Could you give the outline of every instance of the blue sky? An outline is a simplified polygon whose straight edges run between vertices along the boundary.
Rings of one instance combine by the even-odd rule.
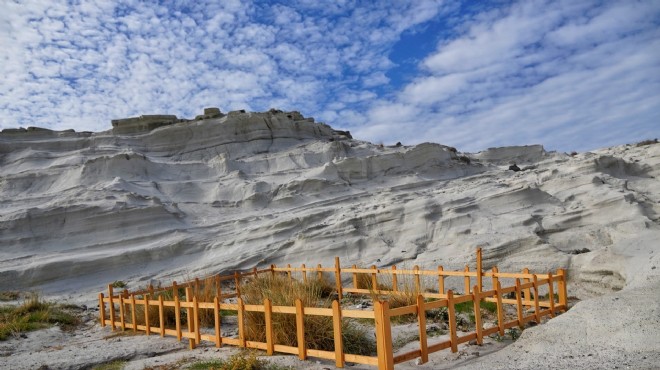
[[[96,131],[109,130],[111,119],[145,114],[168,113],[191,119],[205,107],[218,106],[223,111],[242,109],[262,111],[272,108],[297,111],[338,128],[350,130],[355,138],[374,142],[414,144],[429,141],[455,146],[462,151],[478,151],[488,147],[540,143],[550,150],[584,150],[660,137],[660,0],[586,1],[466,1],[436,0],[402,1],[301,0],[283,1],[163,1],[103,0],[75,1],[0,1],[0,129],[31,126]]]

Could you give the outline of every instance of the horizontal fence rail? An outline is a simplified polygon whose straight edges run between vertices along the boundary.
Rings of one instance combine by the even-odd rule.
[[[565,271],[561,269],[555,274],[533,274],[526,268],[520,273],[499,272],[495,266],[489,272],[482,269],[481,249],[477,249],[476,270],[446,271],[441,266],[434,270],[421,270],[417,265],[410,269],[397,269],[395,265],[388,269],[349,267],[343,269],[337,256],[334,267],[305,267],[279,267],[272,265],[266,269],[255,269],[226,276],[219,275],[158,288],[150,286],[145,290],[114,292],[112,284],[108,285],[108,295],[99,292],[100,324],[115,330],[144,331],[146,335],[174,336],[179,340],[188,339],[190,349],[195,348],[202,340],[214,343],[216,347],[227,345],[264,350],[269,356],[276,352],[296,355],[302,360],[313,357],[335,361],[335,366],[342,368],[347,362],[378,366],[379,369],[393,369],[394,365],[417,358],[423,363],[428,362],[428,354],[449,348],[455,353],[459,344],[473,340],[482,345],[483,337],[498,333],[502,337],[507,329],[524,326],[528,321],[540,324],[542,318],[568,309],[566,277]],[[306,283],[309,278],[323,278],[324,273],[334,274],[334,288],[337,297],[329,307],[305,307],[302,300],[296,298],[294,306],[279,306],[266,299],[260,304],[245,304],[241,294],[242,281],[264,274],[284,274],[292,281],[299,278]],[[342,341],[342,323],[344,319],[374,320],[377,356],[368,356],[344,352]],[[416,315],[419,347],[401,354],[394,354],[391,330],[392,320],[404,315]],[[332,320],[334,351],[307,348],[305,341],[305,318],[311,316],[325,316]],[[449,339],[433,343],[429,341],[426,330],[427,311],[447,308]],[[292,315],[295,319],[297,347],[275,343],[273,331],[273,315]],[[458,336],[456,305],[471,302],[474,312],[475,330]],[[256,312],[264,317],[265,342],[249,340],[245,330],[246,316]],[[370,295],[373,299],[373,310],[347,309],[341,307],[341,300],[345,294]],[[382,297],[410,293],[411,288],[415,295],[414,304],[393,308]],[[482,302],[496,303],[496,325],[485,328],[480,307]],[[228,313],[237,317],[237,334],[223,335],[222,315]],[[445,278],[463,278],[463,294],[445,288]],[[437,286],[430,291],[423,289],[422,277],[431,277]],[[504,305],[515,306],[515,317],[507,320]],[[203,314],[213,324],[210,328],[200,329],[200,318]],[[342,274],[351,275],[351,284],[345,288],[342,284]],[[388,277],[391,286],[379,286],[379,277]],[[200,301],[200,297],[208,297],[209,289],[214,297],[211,301]],[[511,286],[501,287],[503,279],[512,280]],[[399,279],[411,279],[402,288]],[[490,290],[484,290],[484,277],[489,286]],[[546,292],[547,300],[538,293],[542,290]]]

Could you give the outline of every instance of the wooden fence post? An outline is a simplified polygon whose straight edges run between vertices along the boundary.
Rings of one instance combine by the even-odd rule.
[[[379,290],[378,285],[377,272],[377,268],[375,265],[371,265],[371,270],[373,271],[371,275],[371,284],[372,288],[370,288],[374,291],[378,291]]]
[[[516,278],[516,290],[517,310],[518,324],[521,329],[525,328],[524,327],[523,316],[522,294],[520,279]]]
[[[392,273],[392,289],[394,292],[398,292],[398,280],[396,271],[397,269],[396,265],[394,265],[391,267]]]
[[[219,305],[220,305],[219,299],[216,295],[216,297],[214,297],[214,320],[215,338],[215,342],[216,348],[220,348],[222,346],[221,325],[221,318]]]
[[[475,323],[477,338],[477,343],[482,346],[483,342],[483,328],[482,317],[480,309],[480,305],[482,297],[481,296],[481,292],[479,289],[478,285],[473,288],[473,304],[475,319]]]
[[[552,273],[548,273],[548,293],[550,309],[550,317],[553,318],[555,317],[554,286],[553,277]]]
[[[241,278],[240,274],[236,271],[235,270],[234,276],[236,293],[239,298],[241,295],[240,285],[241,283]]]
[[[421,293],[421,285],[419,271],[419,267],[418,265],[414,265],[413,269],[414,273],[414,285],[415,293],[416,295]]]
[[[323,272],[321,270],[323,265],[319,264],[317,266],[317,279],[320,281],[322,281],[323,277]]]
[[[194,317],[193,309],[189,307],[186,310],[187,323],[188,333],[194,333],[194,325],[193,321]],[[193,293],[192,288],[188,286],[185,289],[185,294],[186,302],[192,302]],[[194,350],[195,346],[195,339],[189,337],[189,348]]]
[[[238,315],[238,323],[239,343],[239,347],[244,348],[246,347],[245,329],[244,316],[244,306],[242,298],[238,298],[237,300],[238,308],[237,317]]]
[[[136,307],[136,303],[135,296],[134,292],[131,296],[130,305],[131,303],[131,319],[134,333],[135,332],[137,332],[137,324]]]
[[[274,354],[274,338],[272,316],[272,304],[271,299],[265,298],[263,303],[264,307],[265,326],[266,342],[266,351],[269,356]]]
[[[119,294],[120,317],[120,323],[122,331],[125,331],[125,313],[124,298],[122,294]]]
[[[359,289],[358,278],[358,274],[355,272],[353,272],[352,275],[353,288],[355,289]],[[356,269],[357,268],[356,264],[353,264],[352,267],[352,269]]]
[[[535,319],[537,324],[541,324],[541,318],[540,311],[539,298],[538,279],[536,274],[534,274],[533,277],[534,300],[534,310],[536,319]]]
[[[498,325],[500,336],[504,337],[505,331],[504,325],[505,323],[503,305],[502,303],[501,286],[500,282],[498,280],[496,287],[497,311],[498,321]]]
[[[193,297],[193,324],[195,335],[195,345],[199,345],[201,341],[200,323],[199,310],[199,305],[198,298],[195,294]]]
[[[149,294],[145,294],[144,296],[143,294],[144,304],[144,311],[145,329],[146,335],[149,336],[150,334],[151,327],[150,327],[149,306],[149,300],[150,296]]]
[[[179,291],[178,288],[177,283],[178,282],[174,281],[172,283],[172,288],[173,296],[176,297],[179,295]]]
[[[292,279],[291,266],[290,264],[287,264],[287,276],[289,280],[289,283],[292,283]]]
[[[163,337],[165,336],[165,329],[164,308],[164,300],[162,295],[159,295],[158,299],[159,303],[159,320],[160,332],[160,336]]]
[[[568,307],[567,298],[567,294],[566,273],[564,269],[560,269],[556,272],[560,279],[557,282],[558,297],[559,305],[563,306],[563,312],[567,311]]]
[[[300,360],[306,360],[307,356],[305,345],[305,337],[304,320],[304,316],[303,303],[301,299],[297,298],[295,301],[296,307],[296,324],[297,338],[298,352],[298,356]]]
[[[530,288],[525,288],[524,290],[523,288],[524,296],[524,301],[527,302],[526,305],[531,307],[532,306],[531,297],[531,293]],[[527,283],[531,281],[529,278],[525,277],[522,281],[523,284]],[[529,274],[529,270],[528,268],[524,268],[522,272],[524,273],[522,274]]]
[[[450,341],[451,347],[452,352],[457,352],[457,326],[455,309],[453,293],[451,289],[447,291],[448,306],[447,304],[448,309],[450,337]]]
[[[99,310],[101,326],[104,327],[106,326],[105,319],[105,308],[104,297],[103,293],[99,293]]]
[[[175,308],[175,325],[177,336],[177,341],[181,341],[182,337],[181,326],[181,319],[180,304],[180,300],[178,294],[174,296]]]
[[[275,271],[276,265],[275,264],[271,264],[270,271],[271,269],[271,277],[275,278],[274,277],[275,275]]]
[[[220,274],[217,274],[215,277],[216,291],[216,296],[219,300],[222,299],[222,288],[221,284],[222,284],[220,276]]]
[[[445,295],[444,294],[445,289],[444,284],[444,275],[442,274],[443,272],[443,266],[438,266],[438,288],[439,294]]]
[[[483,275],[482,264],[482,249],[478,247],[477,252],[477,286],[478,292],[482,292],[483,290],[483,283],[482,279]]]
[[[469,295],[470,293],[470,277],[467,273],[469,273],[469,267],[470,266],[466,265],[464,271],[466,273],[464,278],[464,293],[465,295]]]
[[[341,276],[341,271],[339,257],[335,257],[335,278],[336,288],[338,296],[338,298],[340,301],[343,297],[342,293]]]
[[[196,277],[194,281],[194,296],[199,296],[200,292],[200,282],[199,278]]]
[[[342,339],[342,319],[340,306],[339,301],[333,300],[332,304],[333,318],[333,331],[334,339],[335,361],[335,366],[339,368],[343,368],[344,366],[343,337]]]
[[[420,343],[421,357],[421,364],[428,362],[428,345],[426,331],[426,314],[424,296],[418,293],[416,301],[417,305],[418,327],[418,331]]]
[[[378,370],[394,370],[391,330],[391,326],[389,314],[389,306],[387,301],[374,301],[374,310],[376,330],[378,361]]]
[[[492,287],[493,289],[497,289],[499,283],[499,279],[497,275],[499,272],[497,267],[495,265],[492,269]]]
[[[307,283],[307,278],[306,265],[303,263],[301,267],[302,269],[302,274],[303,282],[306,283]]]
[[[113,288],[112,284],[109,284],[108,287],[109,308],[109,315],[111,323],[111,330],[114,331],[116,327],[115,324],[115,311],[113,299]]]

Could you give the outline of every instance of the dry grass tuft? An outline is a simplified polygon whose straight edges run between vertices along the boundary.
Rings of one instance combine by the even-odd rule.
[[[248,280],[245,285],[240,287],[245,304],[261,305],[267,297],[274,306],[295,306],[296,299],[300,299],[305,307],[331,307],[331,300],[325,296],[329,285],[326,281],[315,279],[308,279],[307,283],[292,280],[280,275],[264,275]],[[331,317],[321,316],[305,316],[305,341],[308,349],[334,350],[333,323]],[[342,336],[344,344],[344,351],[348,353],[368,355],[375,351],[374,344],[365,331],[350,321],[343,319],[342,328]],[[297,346],[295,315],[289,314],[273,314],[273,330],[275,343],[291,346]],[[265,342],[265,317],[263,313],[255,312],[246,312],[246,335],[249,340]]]
[[[53,303],[42,300],[38,294],[31,293],[20,306],[6,306],[0,307],[0,340],[5,340],[10,336],[47,327],[53,325],[59,325],[66,329],[73,327],[79,323],[79,319],[75,316],[67,312],[60,306]]]

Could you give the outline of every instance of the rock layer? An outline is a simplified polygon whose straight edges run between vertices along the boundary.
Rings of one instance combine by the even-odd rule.
[[[349,135],[292,112],[271,111],[264,113],[233,112],[218,118],[181,122],[138,135],[118,135],[111,131],[93,134],[34,130],[0,135],[0,289],[43,289],[47,292],[93,291],[119,278],[137,286],[149,279],[166,279],[281,263],[331,263],[335,255],[347,263],[386,266],[397,264],[459,268],[473,261],[475,248],[483,247],[486,265],[516,270],[526,266],[537,272],[568,268],[574,294],[587,297],[613,291],[658,274],[656,248],[649,242],[660,237],[659,204],[660,145],[618,147],[572,156],[544,151],[542,146],[495,148],[474,154],[458,155],[455,149],[434,143],[387,147],[351,139]],[[517,173],[506,169],[514,162],[524,170]]]

